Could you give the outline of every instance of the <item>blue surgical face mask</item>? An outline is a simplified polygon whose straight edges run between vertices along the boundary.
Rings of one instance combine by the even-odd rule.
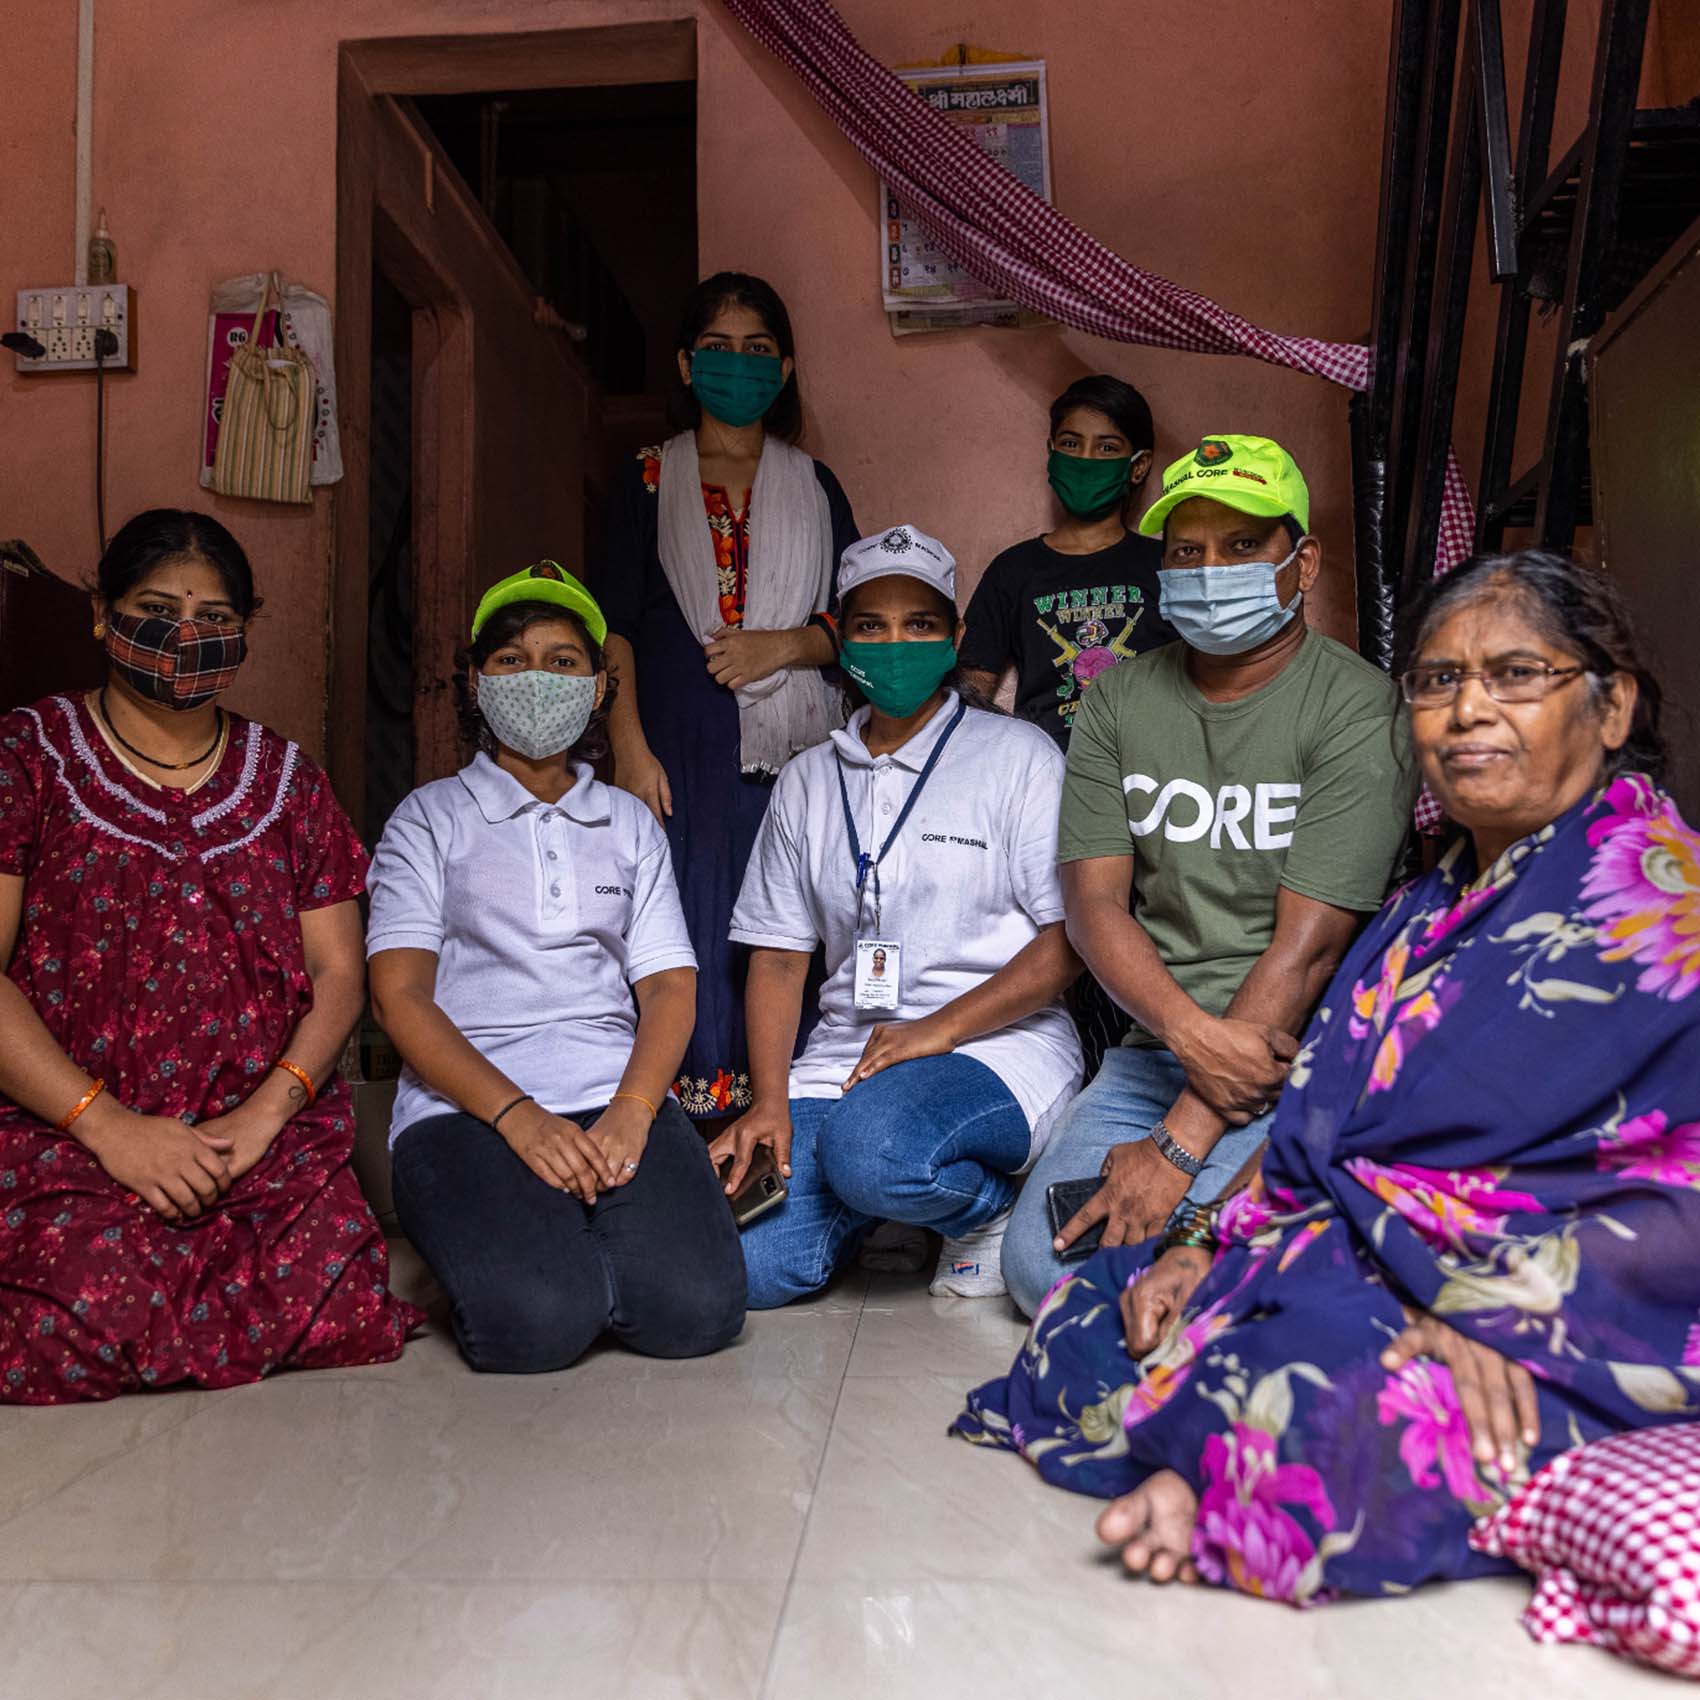
[[[1159,572],[1160,612],[1184,642],[1211,655],[1240,655],[1258,647],[1284,629],[1299,612],[1303,598],[1297,593],[1290,604],[1283,607],[1276,586],[1276,575],[1295,559],[1298,546],[1281,562],[1244,562],[1229,565],[1166,569]]]

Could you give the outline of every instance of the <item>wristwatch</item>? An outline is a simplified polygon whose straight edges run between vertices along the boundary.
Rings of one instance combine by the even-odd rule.
[[[1198,1157],[1179,1144],[1171,1134],[1164,1120],[1159,1119],[1152,1128],[1150,1137],[1157,1150],[1169,1163],[1191,1178],[1195,1178],[1202,1173],[1205,1167],[1205,1160]]]

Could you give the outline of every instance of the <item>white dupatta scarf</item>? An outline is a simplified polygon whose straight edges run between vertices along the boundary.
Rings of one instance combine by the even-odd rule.
[[[829,503],[808,454],[770,435],[766,437],[749,504],[749,551],[744,628],[753,631],[798,629],[828,606],[833,566],[833,539]],[[707,642],[722,625],[716,555],[704,509],[695,432],[685,431],[663,446],[659,486],[658,541],[660,562],[684,618],[699,642]],[[740,768],[745,773],[775,774],[793,754],[822,742],[842,721],[840,701],[817,668],[787,669],[736,691],[741,733]]]

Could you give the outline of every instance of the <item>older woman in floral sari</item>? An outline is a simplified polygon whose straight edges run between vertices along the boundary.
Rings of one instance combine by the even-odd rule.
[[[1391,900],[1347,957],[1295,1060],[1260,1169],[1208,1219],[1183,1219],[1163,1241],[1102,1252],[1051,1290],[1009,1378],[975,1391],[955,1429],[971,1442],[1020,1450],[1053,1483],[1113,1501],[1098,1526],[1131,1569],[1306,1604],[1507,1568],[1468,1546],[1470,1524],[1557,1453],[1611,1432],[1700,1416],[1700,1412],[1700,841],[1659,788],[1658,688],[1638,662],[1622,601],[1603,573],[1534,553],[1475,561],[1435,589],[1402,682],[1427,783],[1464,832],[1434,870]]]

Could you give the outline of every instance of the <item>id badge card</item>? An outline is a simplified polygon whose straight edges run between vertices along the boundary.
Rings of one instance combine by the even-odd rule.
[[[894,1011],[899,1007],[901,947],[896,941],[859,938],[855,942],[854,1003],[857,1010],[878,1011]]]

